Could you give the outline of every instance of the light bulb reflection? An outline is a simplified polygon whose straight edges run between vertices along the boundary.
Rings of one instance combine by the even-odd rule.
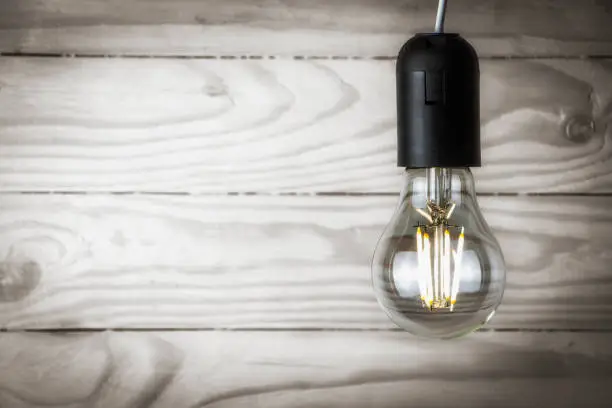
[[[411,251],[397,252],[394,258],[392,268],[393,276],[391,277],[398,295],[407,298],[413,298],[420,297],[424,311],[435,311],[440,309],[431,308],[427,299],[432,299],[433,285],[429,285],[424,292],[423,290],[424,276],[419,267],[419,253]],[[477,255],[474,251],[464,251],[462,258],[460,272],[455,267],[455,274],[452,281],[450,303],[450,307],[441,310],[453,311],[456,304],[461,304],[461,298],[458,291],[464,296],[477,293],[480,289],[483,275]],[[415,279],[414,271],[419,271],[418,279]]]

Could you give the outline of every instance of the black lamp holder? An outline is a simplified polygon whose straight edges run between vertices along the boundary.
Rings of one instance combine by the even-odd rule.
[[[436,27],[437,32],[416,35],[404,44],[399,53],[397,63],[398,162],[398,166],[409,168],[448,167],[477,167],[481,165],[480,148],[480,121],[479,82],[480,78],[478,57],[473,47],[458,34],[443,33],[445,2],[441,1]]]

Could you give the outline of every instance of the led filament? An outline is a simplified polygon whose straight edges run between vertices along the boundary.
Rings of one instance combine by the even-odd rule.
[[[457,239],[453,240],[451,233],[452,226],[447,223],[447,217],[442,222],[429,225],[418,225],[416,235],[418,259],[418,269],[420,297],[424,307],[430,310],[447,309],[454,310],[459,290],[464,239],[464,228],[461,227]],[[456,241],[456,248],[452,248],[453,241]],[[433,234],[433,246],[431,237]]]

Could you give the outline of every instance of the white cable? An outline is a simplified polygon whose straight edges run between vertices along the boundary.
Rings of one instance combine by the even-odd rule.
[[[436,21],[435,28],[435,32],[438,33],[443,33],[444,31],[444,26],[446,10],[446,0],[439,0]]]

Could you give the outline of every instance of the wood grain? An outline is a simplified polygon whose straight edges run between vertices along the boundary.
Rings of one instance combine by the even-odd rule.
[[[0,204],[0,326],[11,330],[55,328],[356,328],[384,329],[393,327],[375,301],[370,284],[370,258],[377,240],[395,205],[395,197],[345,197],[181,196],[1,195]],[[502,246],[507,260],[508,280],[504,302],[489,327],[524,329],[612,329],[612,232],[611,197],[482,197],[485,214]]]
[[[545,333],[477,333],[467,338],[451,342],[435,342],[419,340],[402,333],[333,332],[261,333],[238,332],[108,333],[73,335],[25,334],[1,334],[0,342],[0,405],[13,408],[54,407],[118,408],[147,407],[292,407],[446,407],[450,398],[454,406],[475,408],[482,407],[608,407],[612,391],[609,386],[612,379],[612,334]]]
[[[145,55],[243,55],[395,56],[401,44],[415,32],[429,32],[433,30],[436,4],[435,0],[270,0],[254,2],[246,0],[216,0],[203,2],[195,0],[131,1],[99,0],[59,0],[41,2],[34,0],[5,0],[0,6],[0,50],[7,52]],[[460,32],[472,41],[483,56],[534,55],[563,56],[612,55],[612,9],[608,1],[540,0],[453,0],[449,5],[447,30]]]
[[[0,190],[7,191],[189,192],[196,193],[256,192],[398,192],[401,181],[396,167],[394,62],[390,61],[327,61],[159,60],[11,58],[0,58]],[[612,192],[612,60],[582,61],[548,60],[544,61],[485,61],[482,65],[483,168],[476,171],[479,192]]]

